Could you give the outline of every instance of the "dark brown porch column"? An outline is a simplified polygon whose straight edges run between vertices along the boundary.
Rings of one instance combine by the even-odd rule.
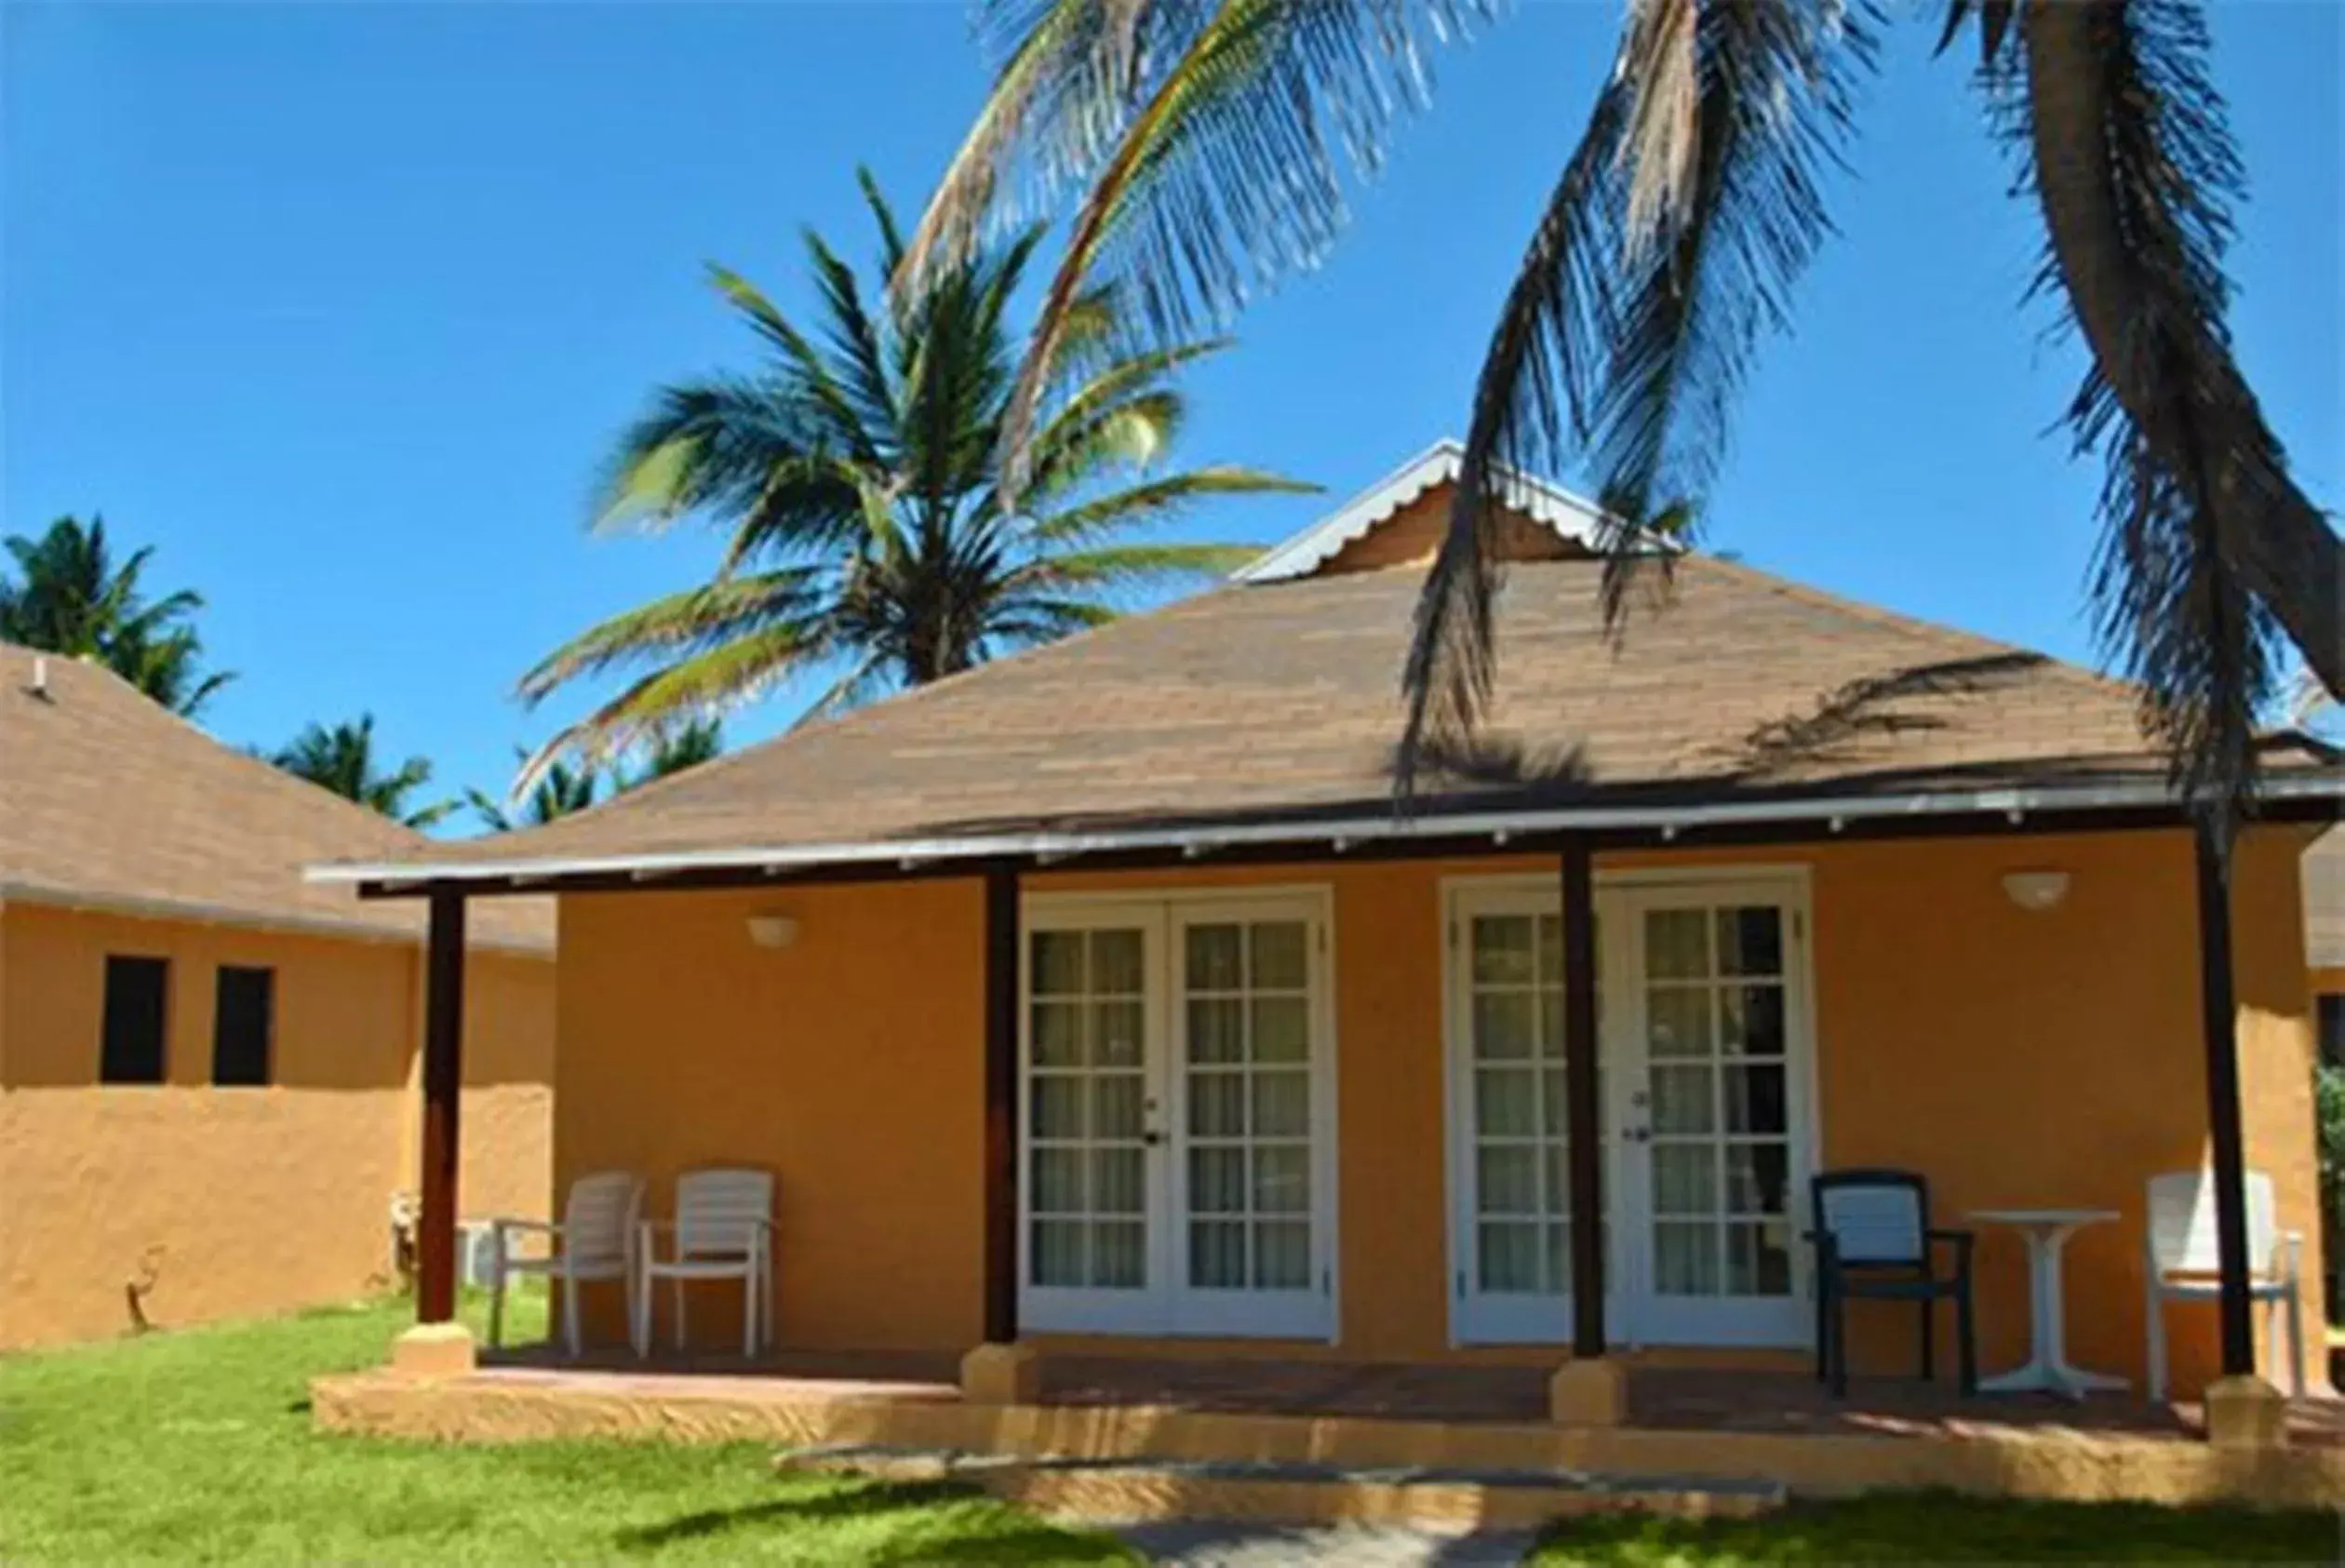
[[[1598,1064],[1594,916],[1592,901],[1592,851],[1587,839],[1566,839],[1561,855],[1562,1018],[1571,1239],[1574,1356],[1581,1359],[1601,1358],[1606,1348],[1604,1260]]]
[[[2216,830],[2202,823],[2195,831],[2198,920],[2209,1129],[2218,1233],[2221,1360],[2225,1376],[2251,1375],[2255,1369],[2249,1284],[2244,1147],[2236,1035],[2236,1014],[2230,897],[2231,854]]]
[[[1019,876],[1004,865],[988,870],[985,877],[985,1097],[984,1213],[985,1216],[984,1339],[989,1344],[1008,1344],[1017,1339],[1018,1079]]]
[[[453,1319],[456,1294],[456,1193],[458,1182],[466,904],[462,893],[442,890],[429,895],[422,1079],[423,1106],[416,1298],[419,1323],[442,1324]]]

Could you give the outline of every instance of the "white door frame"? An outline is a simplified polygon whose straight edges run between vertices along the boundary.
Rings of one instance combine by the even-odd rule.
[[[1654,1342],[1728,1346],[1796,1346],[1808,1342],[1809,1261],[1802,1245],[1791,1245],[1792,1292],[1784,1309],[1744,1326],[1718,1313],[1692,1337],[1671,1337],[1668,1311],[1656,1312],[1649,1277],[1649,1161],[1633,1157],[1646,1146],[1620,1138],[1644,1064],[1640,1033],[1644,1001],[1636,973],[1636,914],[1676,892],[1689,901],[1773,903],[1786,909],[1786,1044],[1789,1163],[1786,1222],[1796,1236],[1808,1176],[1821,1166],[1810,868],[1791,864],[1653,869],[1596,874],[1593,892],[1604,949],[1600,1059],[1605,1065],[1606,1320],[1609,1339],[1632,1347]],[[1442,939],[1443,1027],[1450,1342],[1454,1345],[1569,1342],[1573,1321],[1568,1293],[1560,1299],[1482,1297],[1471,1288],[1476,1277],[1472,1050],[1467,919],[1480,912],[1561,913],[1560,873],[1507,873],[1441,878],[1440,891]]]
[[[1020,948],[1019,1308],[1021,1325],[1038,1332],[1337,1339],[1340,1322],[1334,924],[1332,888],[1323,885],[1220,887],[1026,894],[1022,901]],[[1311,1253],[1308,1289],[1292,1293],[1205,1290],[1186,1287],[1187,1103],[1180,933],[1192,924],[1295,918],[1305,922],[1309,970]],[[1144,930],[1148,1126],[1154,1135],[1146,1155],[1147,1288],[1141,1290],[1064,1290],[1032,1285],[1031,1120],[1032,932],[1103,927]]]

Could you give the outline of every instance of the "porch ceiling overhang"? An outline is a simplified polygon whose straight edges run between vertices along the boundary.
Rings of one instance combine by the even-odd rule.
[[[439,889],[514,892],[806,879],[888,879],[912,875],[971,875],[990,866],[1163,864],[1213,859],[1365,858],[1485,851],[1585,835],[1614,847],[1891,836],[1955,837],[1994,832],[2181,826],[2188,819],[2181,802],[2164,780],[2120,778],[2033,784],[1905,789],[1883,793],[1805,792],[1750,798],[1644,797],[1563,804],[1471,805],[1403,815],[1387,805],[1233,818],[1078,823],[823,843],[745,845],[585,856],[488,858],[458,864],[398,862],[318,865],[306,873],[312,881],[355,884],[364,897],[404,897]],[[2334,821],[2345,797],[2345,771],[2323,768],[2265,781],[2258,820],[2310,823]]]

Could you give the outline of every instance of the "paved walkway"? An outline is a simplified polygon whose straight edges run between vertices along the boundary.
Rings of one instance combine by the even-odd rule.
[[[1401,1527],[1347,1525],[1298,1527],[1255,1522],[1180,1521],[1113,1527],[1113,1532],[1153,1562],[1188,1568],[1306,1568],[1310,1565],[1357,1565],[1360,1568],[1511,1568],[1521,1561],[1536,1538],[1532,1532],[1478,1532],[1463,1535]]]

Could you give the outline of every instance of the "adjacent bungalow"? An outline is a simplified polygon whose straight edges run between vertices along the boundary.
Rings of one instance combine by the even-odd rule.
[[[422,836],[214,741],[99,666],[0,644],[0,1350],[351,1299],[395,1283],[394,1202],[418,1186],[422,918],[411,905],[361,903],[348,889],[305,884],[301,867],[322,857],[408,855],[426,850]],[[554,987],[551,909],[517,900],[484,913],[474,928],[465,1024],[470,1049],[462,1097],[471,1122],[462,1200],[467,1212],[544,1214],[548,1192]]]
[[[1976,1231],[1979,1359],[1990,1374],[2028,1357],[2032,1307],[2023,1237],[1992,1211],[2093,1210],[2065,1249],[2068,1359],[2139,1387],[2146,1374],[2145,1183],[2206,1166],[2234,1219],[2243,1169],[2272,1178],[2282,1223],[2317,1253],[2311,1025],[2298,861],[2345,785],[2333,758],[2292,735],[2268,744],[2264,799],[2224,883],[2139,728],[2134,690],[2083,668],[1706,556],[1687,556],[1615,644],[1601,624],[1589,505],[1527,478],[1513,489],[1495,706],[1483,737],[1396,815],[1390,768],[1412,615],[1458,467],[1444,443],[1209,594],[819,723],[570,820],[489,841],[408,849],[314,873],[374,900],[426,900],[442,943],[516,892],[558,899],[556,1184],[605,1169],[647,1176],[651,1216],[692,1166],[752,1163],[777,1173],[778,1339],[785,1353],[960,1358],[971,1401],[1046,1399],[1054,1360],[1259,1368],[1411,1368],[1417,1388],[1465,1390],[1498,1368],[1554,1372],[1551,1414],[1569,1427],[1638,1418],[1621,1368],[1805,1370],[1816,1330],[1810,1178],[1829,1169],[1896,1166],[1927,1177],[1936,1223]],[[2171,1363],[2185,1397],[2226,1371],[2290,1379],[2231,1273],[2228,1296],[2170,1308]],[[1856,1312],[1859,1374],[1910,1373],[1910,1306]],[[738,1340],[737,1292],[691,1315],[707,1344]],[[426,1321],[449,1311],[443,1236],[427,1236]],[[470,1057],[447,997],[436,1082]],[[615,1290],[590,1301],[606,1337],[624,1333]]]

